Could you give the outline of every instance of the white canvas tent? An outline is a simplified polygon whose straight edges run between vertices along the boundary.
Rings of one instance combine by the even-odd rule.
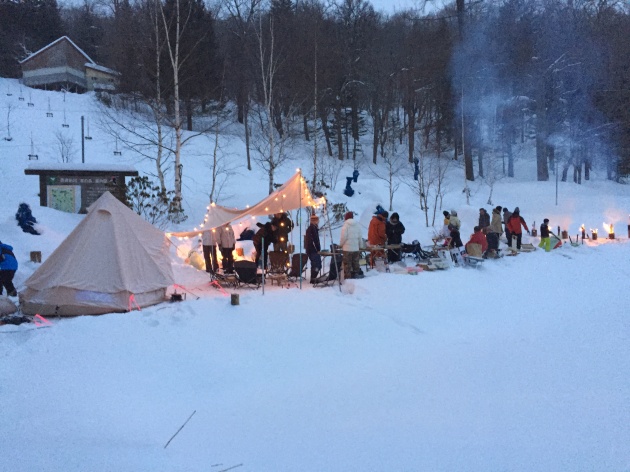
[[[33,274],[25,281],[26,289],[19,294],[22,311],[27,314],[35,314],[68,316],[126,311],[130,308],[149,306],[164,301],[167,287],[173,283],[173,277],[169,252],[169,243],[164,233],[150,224],[119,201],[107,191],[90,208],[85,218]]]
[[[249,216],[262,216],[294,210],[307,207],[317,206],[325,203],[324,198],[314,199],[309,189],[300,172],[297,172],[293,177],[286,182],[274,192],[253,206],[242,210],[236,209],[231,209],[216,205],[211,205],[208,210],[206,220],[201,229],[195,229],[194,231],[178,232],[169,233],[170,236],[181,237],[194,237],[199,235],[201,231],[216,228],[230,222]]]

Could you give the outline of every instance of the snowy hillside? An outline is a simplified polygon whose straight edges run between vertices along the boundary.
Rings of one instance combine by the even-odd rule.
[[[230,306],[230,297],[209,285],[207,275],[186,264],[184,258],[197,241],[177,241],[182,250],[172,252],[176,282],[187,290],[185,302],[163,304],[130,313],[51,320],[51,327],[0,325],[0,396],[3,405],[0,426],[0,471],[384,471],[572,471],[630,472],[630,295],[628,291],[630,246],[626,228],[630,206],[630,187],[605,181],[595,168],[593,180],[578,185],[560,182],[557,207],[555,182],[534,182],[532,160],[520,155],[516,178],[495,183],[492,205],[519,206],[529,226],[549,217],[551,226],[576,235],[580,225],[599,229],[599,241],[485,261],[480,269],[458,267],[413,275],[368,271],[365,278],[329,288],[267,286],[265,290],[239,290],[241,306]],[[22,89],[17,81],[0,79],[2,122],[9,116],[11,141],[0,140],[1,167],[0,241],[13,245],[20,267],[14,280],[19,291],[38,265],[29,261],[29,251],[40,250],[45,260],[84,217],[40,207],[38,177],[23,175],[31,154],[37,154],[39,163],[59,163],[58,134],[64,132],[74,140],[73,164],[81,163],[80,118],[89,120],[92,139],[86,143],[85,164],[131,164],[142,174],[152,172],[151,165],[118,144],[122,156],[115,156],[116,142],[98,127],[100,113],[92,96]],[[264,171],[246,171],[241,129],[234,124],[220,136],[222,153],[235,163],[218,203],[241,208],[266,197],[268,184]],[[198,137],[185,147],[183,158],[184,201],[189,220],[176,229],[189,230],[203,220],[209,193],[211,138]],[[344,177],[352,173],[352,164],[342,170],[337,187],[326,196],[356,212],[365,232],[377,203],[387,204],[388,194],[384,182],[373,177],[364,163],[352,198],[343,196]],[[465,242],[488,198],[488,185],[474,181],[469,206],[463,193],[463,172],[454,165],[449,175],[443,209],[457,209]],[[427,247],[436,228],[426,228],[416,198],[404,184],[394,196],[394,207],[407,229],[403,241],[417,240]],[[40,237],[21,232],[14,218],[19,202],[29,203],[43,233]],[[301,166],[307,175],[311,166],[306,146],[297,146],[294,160],[279,170],[278,181],[284,182]],[[615,225],[616,240],[605,239],[603,223]],[[537,245],[538,238],[523,238]]]

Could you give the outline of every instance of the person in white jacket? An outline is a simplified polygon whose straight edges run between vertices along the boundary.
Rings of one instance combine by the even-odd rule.
[[[217,256],[217,248],[220,238],[220,231],[216,228],[202,231],[202,245],[205,264],[206,272],[215,274],[219,267]]]
[[[219,245],[222,256],[222,262],[223,272],[227,274],[233,273],[234,261],[233,252],[235,248],[235,235],[232,226],[228,223],[220,228],[220,236]]]
[[[361,227],[358,222],[353,219],[353,212],[347,212],[344,217],[345,221],[341,230],[340,243],[343,253],[343,267],[345,278],[363,278],[364,275],[359,266],[360,254],[360,250],[362,243]]]

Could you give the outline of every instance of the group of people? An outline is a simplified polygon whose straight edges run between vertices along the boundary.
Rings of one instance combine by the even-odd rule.
[[[444,211],[444,225],[442,233],[447,238],[445,244],[452,248],[465,248],[470,244],[480,244],[484,256],[492,257],[498,253],[500,236],[505,233],[508,245],[512,247],[514,236],[517,251],[521,249],[523,229],[530,235],[530,231],[517,206],[512,213],[506,208],[497,205],[490,214],[482,207],[479,211],[479,221],[465,246],[461,238],[461,223],[456,210]],[[289,235],[294,228],[294,224],[287,213],[277,213],[267,223],[257,223],[258,229],[252,239],[256,254],[255,259],[257,266],[262,261],[263,271],[267,268],[266,254],[273,243],[275,251],[289,252]],[[359,266],[361,252],[364,248],[362,229],[353,212],[349,211],[344,214],[344,221],[341,231],[339,245],[342,253],[345,278],[361,278],[365,276]],[[218,270],[217,248],[221,251],[224,273],[232,273],[234,261],[233,254],[236,239],[231,225],[227,224],[221,227],[203,232],[203,249],[207,272],[214,272]],[[367,236],[367,246],[401,245],[405,228],[397,212],[391,215],[379,205],[369,224]],[[304,249],[310,262],[311,270],[311,282],[316,280],[322,268],[321,245],[319,234],[319,218],[314,212],[310,217],[304,240]],[[401,249],[396,249],[371,250],[371,264],[374,265],[377,259],[386,257],[389,263],[401,261]],[[549,220],[545,219],[541,227],[541,247],[549,250]]]
[[[370,246],[398,245],[402,243],[402,236],[406,230],[404,226],[400,221],[399,213],[392,213],[391,218],[387,211],[378,206],[376,211],[369,224],[367,241]],[[401,260],[401,253],[400,249],[390,249],[386,251],[388,262],[397,262]],[[376,259],[385,257],[385,251],[371,251],[372,264],[373,266]]]
[[[257,223],[258,230],[247,239],[252,239],[255,250],[255,261],[257,266],[262,259],[263,269],[267,268],[267,255],[270,245],[274,244],[274,251],[289,252],[289,234],[295,227],[287,212],[275,214],[269,223]],[[217,255],[217,249],[221,252],[223,274],[230,274],[234,272],[234,259],[233,252],[235,248],[236,238],[232,227],[229,223],[222,226],[202,232],[202,243],[206,272],[216,273],[219,268],[219,263]],[[261,254],[265,254],[264,259]]]
[[[253,237],[253,242],[256,253],[256,264],[258,264],[262,258],[262,265],[265,270],[267,267],[267,254],[272,243],[275,251],[288,252],[289,248],[289,235],[294,228],[294,224],[286,212],[274,214],[273,218],[268,223],[257,223],[258,230]],[[264,252],[265,258],[261,257]]]
[[[455,210],[443,212],[444,216],[444,222],[443,235],[447,237],[449,247],[466,247],[470,244],[480,244],[484,256],[495,256],[499,248],[499,238],[505,232],[508,247],[516,246],[516,250],[521,250],[523,230],[528,234],[532,234],[525,220],[521,215],[519,207],[515,207],[513,212],[501,206],[497,206],[492,211],[491,215],[484,208],[480,208],[478,223],[474,228],[473,233],[466,245],[462,244],[460,233],[461,223]],[[549,220],[545,219],[540,228],[541,236],[541,242],[539,246],[548,251],[550,250],[550,231],[548,226]]]
[[[346,279],[363,278],[364,274],[359,265],[361,251],[364,247],[361,225],[355,220],[353,211],[347,211],[344,216],[344,223],[341,229],[339,244],[342,254],[343,271]],[[405,227],[401,222],[398,214],[394,213],[389,218],[389,213],[379,206],[370,222],[368,229],[367,243],[371,246],[384,246],[385,244],[396,245],[402,243],[402,235],[405,231]],[[310,224],[306,231],[304,247],[311,264],[311,282],[316,280],[322,265],[320,253],[321,247],[319,236],[319,217],[314,213],[310,218]],[[391,249],[386,252],[389,262],[401,261],[401,254],[400,250]],[[379,257],[384,257],[384,251],[372,251],[372,261]]]
[[[229,274],[234,272],[234,259],[233,252],[235,248],[236,242],[234,231],[231,225],[228,223],[220,227],[207,230],[202,232],[202,246],[206,272],[215,274],[218,271],[219,265],[217,249],[221,252],[222,260],[222,268],[224,273]]]

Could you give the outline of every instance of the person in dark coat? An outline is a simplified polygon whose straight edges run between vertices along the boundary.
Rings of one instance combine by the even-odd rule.
[[[305,236],[304,245],[305,251],[311,263],[311,277],[310,282],[314,283],[322,267],[321,257],[319,253],[321,249],[318,226],[319,222],[319,217],[313,213],[310,218],[310,224],[306,231]]]
[[[487,243],[488,245],[486,253],[486,257],[494,258],[499,256],[498,252],[499,248],[499,233],[493,232],[488,232],[486,236]]]
[[[267,266],[267,256],[269,247],[275,240],[275,234],[277,227],[271,222],[264,223],[266,224],[256,223],[259,228],[253,238],[253,242],[256,252],[255,262],[258,265],[264,250],[263,266],[263,270],[266,270]]]
[[[508,221],[512,214],[505,206],[502,210],[503,212],[503,217],[504,229],[507,240],[507,243],[509,247],[511,247],[512,241],[512,235],[508,227]]]
[[[17,292],[13,283],[13,279],[18,267],[18,263],[13,251],[13,247],[9,245],[5,244],[0,241],[0,295],[3,295],[3,288],[6,288],[8,296],[14,297],[17,296]]]
[[[400,222],[398,213],[393,213],[386,224],[387,244],[402,244],[402,235],[405,231],[404,225]],[[401,249],[389,249],[387,252],[389,262],[397,262],[401,260]]]
[[[455,248],[459,248],[463,246],[463,241],[462,243],[460,232],[458,228],[452,224],[449,224],[450,236],[451,240],[449,245],[449,249]]]
[[[276,213],[271,221],[271,223],[277,227],[275,236],[274,249],[276,251],[288,252],[289,233],[294,229],[294,225],[287,212],[282,213]]]
[[[486,228],[490,226],[490,216],[484,208],[480,208],[479,213],[480,213],[479,218],[479,222],[478,226],[480,227],[482,231]]]

